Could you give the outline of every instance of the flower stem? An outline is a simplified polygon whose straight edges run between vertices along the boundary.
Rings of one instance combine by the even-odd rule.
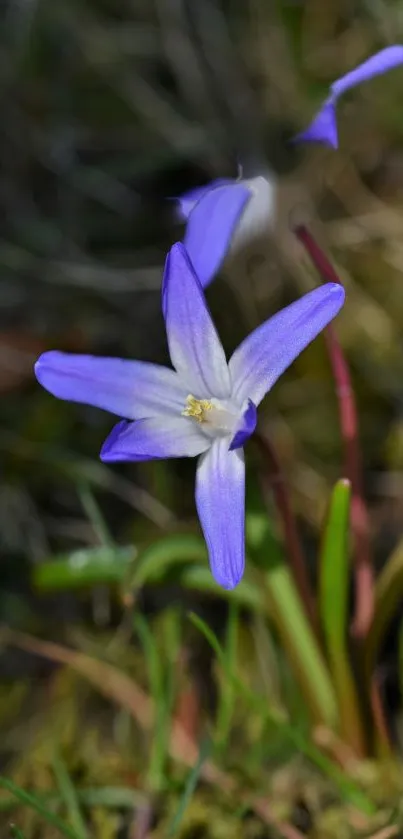
[[[362,465],[358,429],[357,408],[348,365],[342,349],[332,326],[328,326],[324,332],[326,344],[336,386],[340,425],[344,449],[344,464],[345,476],[350,480],[352,489],[351,518],[354,542],[355,564],[355,609],[352,625],[352,633],[358,642],[366,638],[373,617],[374,605],[374,574],[370,538],[368,513],[364,499],[362,481]],[[325,254],[305,226],[301,225],[295,228],[295,234],[304,247],[323,280],[341,284],[339,277]]]
[[[270,484],[280,520],[282,524],[284,542],[295,582],[313,629],[319,640],[321,636],[320,632],[317,608],[313,591],[307,574],[305,557],[303,553],[295,519],[290,501],[286,483],[279,459],[275,450],[268,438],[257,431],[254,436],[257,444],[264,456],[267,466],[268,482],[265,475],[262,476],[263,492],[266,496]]]

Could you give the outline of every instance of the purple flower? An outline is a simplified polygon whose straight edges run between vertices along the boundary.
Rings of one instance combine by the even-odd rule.
[[[206,186],[194,189],[177,199],[179,216],[187,222],[184,243],[202,286],[206,288],[220,268],[230,247],[234,252],[261,235],[267,233],[273,224],[275,206],[276,188],[273,180],[260,176],[249,180],[217,179]]]
[[[339,98],[344,92],[355,86],[376,76],[384,73],[403,63],[403,46],[397,45],[385,48],[333,83],[330,87],[330,94],[307,129],[297,135],[294,139],[297,142],[303,141],[320,142],[338,148],[338,135],[336,115],[336,105]]]
[[[237,585],[244,571],[244,459],[242,447],[255,429],[257,406],[282,373],[298,355],[336,315],[344,302],[344,290],[339,284],[328,283],[310,292],[266,321],[243,341],[228,362],[208,309],[202,289],[183,244],[175,244],[167,257],[163,281],[162,302],[171,359],[174,369],[144,362],[70,354],[54,351],[44,353],[36,363],[35,372],[40,383],[56,397],[97,406],[125,418],[115,426],[101,449],[102,461],[141,461],[150,459],[201,455],[197,466],[196,503],[209,554],[212,572],[217,583],[229,589]]]

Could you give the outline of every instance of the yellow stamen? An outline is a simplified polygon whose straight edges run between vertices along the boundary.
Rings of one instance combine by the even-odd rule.
[[[190,417],[194,418],[197,422],[202,423],[206,421],[205,412],[212,410],[212,405],[210,401],[206,400],[200,400],[196,399],[193,395],[189,394],[186,399],[186,407],[182,414],[183,416]]]

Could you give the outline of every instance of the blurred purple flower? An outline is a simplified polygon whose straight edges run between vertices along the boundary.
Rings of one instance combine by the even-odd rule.
[[[338,135],[336,113],[336,107],[339,97],[346,91],[353,87],[378,75],[385,73],[403,63],[403,46],[395,45],[382,50],[336,81],[330,87],[330,94],[307,129],[299,134],[294,138],[294,142],[306,141],[323,143],[338,148]]]
[[[275,199],[276,189],[274,180],[261,176],[243,180],[217,179],[206,186],[193,189],[177,199],[180,219],[187,221],[184,243],[201,284],[204,288],[211,282],[221,266],[230,248],[234,251],[251,242],[262,234],[267,233],[273,223],[275,212]]]
[[[126,418],[115,426],[103,445],[101,456],[102,461],[143,461],[151,459],[202,455],[197,465],[196,502],[199,516],[208,548],[212,573],[218,584],[229,589],[237,585],[244,571],[244,460],[242,447],[255,429],[257,406],[282,373],[300,353],[337,314],[344,302],[344,290],[339,284],[328,283],[308,293],[264,323],[244,340],[227,363],[224,351],[208,310],[202,288],[183,245],[175,244],[167,257],[163,281],[162,304],[173,369],[145,362],[70,354],[54,351],[44,353],[35,364],[37,380],[50,392],[60,398],[94,405]]]

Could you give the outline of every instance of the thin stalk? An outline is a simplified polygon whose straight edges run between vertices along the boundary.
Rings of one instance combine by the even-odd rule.
[[[362,463],[359,438],[357,408],[348,365],[342,349],[332,326],[328,326],[324,332],[327,350],[336,386],[341,434],[344,448],[344,475],[349,479],[352,488],[351,521],[354,543],[355,567],[355,608],[352,625],[352,634],[359,642],[366,638],[373,618],[374,608],[374,574],[369,527],[369,519],[363,493],[362,470]],[[295,233],[309,255],[313,263],[323,280],[341,284],[339,277],[328,259],[305,226],[301,225],[295,228]]]
[[[369,517],[364,498],[362,476],[362,460],[359,440],[357,408],[348,365],[333,328],[329,325],[324,332],[326,344],[336,386],[341,434],[344,448],[345,477],[349,479],[352,490],[351,513],[351,522],[354,544],[355,568],[355,607],[351,629],[352,634],[357,642],[359,656],[373,620],[375,603],[375,579],[370,537]],[[295,234],[304,247],[323,280],[341,284],[340,278],[325,254],[305,226],[301,225],[294,229]],[[388,732],[378,683],[374,674],[368,673],[364,675],[369,679],[370,705],[376,732],[377,743],[383,754],[391,754],[390,736]]]
[[[275,449],[267,438],[257,432],[254,437],[265,459],[270,483],[282,528],[285,546],[294,580],[312,627],[318,639],[321,639],[316,601],[308,576],[306,566],[306,560],[302,548],[296,522],[292,508],[284,475]],[[265,478],[263,478],[263,492],[267,493],[268,486]]]

